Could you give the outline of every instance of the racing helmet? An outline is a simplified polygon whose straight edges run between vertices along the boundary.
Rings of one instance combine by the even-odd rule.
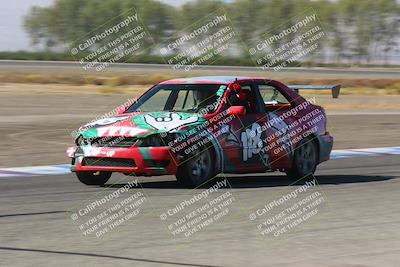
[[[215,93],[213,91],[201,89],[199,90],[195,90],[193,91],[193,95],[196,105],[200,106],[204,106],[208,103],[213,101],[213,97],[211,96]]]

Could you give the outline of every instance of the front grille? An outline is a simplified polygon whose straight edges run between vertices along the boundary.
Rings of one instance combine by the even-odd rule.
[[[100,137],[92,140],[91,143],[92,146],[101,147],[124,148],[128,148],[131,147],[137,142],[137,138],[135,137]]]
[[[159,167],[166,168],[170,162],[169,160],[146,160],[146,164],[147,163],[149,167]]]
[[[84,159],[83,157],[82,165],[85,166],[94,166],[113,167],[135,167],[136,165],[134,160],[132,159],[128,159],[108,158],[86,157],[85,157]]]
[[[176,138],[176,136],[177,135],[168,133],[168,134],[163,135],[161,134],[157,134],[151,135],[145,138],[141,139],[141,141],[138,145],[138,146],[143,147],[151,147],[168,146],[169,144],[173,144]]]

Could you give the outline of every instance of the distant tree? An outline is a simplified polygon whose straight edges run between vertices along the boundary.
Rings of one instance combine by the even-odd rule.
[[[373,9],[375,13],[372,19],[373,21],[373,27],[371,30],[373,33],[373,38],[375,46],[373,51],[375,56],[380,56],[384,58],[384,63],[387,64],[388,54],[390,53],[398,47],[398,42],[397,37],[400,32],[400,5],[394,0],[377,0],[372,4],[374,4]]]
[[[154,46],[154,44],[158,44],[162,43],[169,38],[171,34],[175,31],[174,16],[176,16],[176,12],[174,12],[174,7],[164,4],[154,0],[124,0],[122,8],[127,9],[134,7],[138,13],[140,18],[152,37],[154,43],[150,47]]]
[[[261,25],[264,18],[270,17],[262,11],[265,6],[267,2],[264,0],[237,0],[227,7],[228,15],[232,20],[234,24],[235,29],[243,40],[247,42],[258,38],[260,34],[261,34],[267,30],[268,24]]]
[[[51,9],[47,8],[32,7],[29,14],[25,17],[24,27],[30,36],[32,41],[32,45],[38,45],[43,44],[45,48],[49,48],[54,46],[56,42],[55,37],[51,32],[50,27],[51,23],[52,15]]]
[[[221,0],[197,0],[190,2],[186,3],[178,9],[174,17],[174,22],[176,29],[181,31],[191,27],[200,26],[202,21],[203,23],[207,16],[222,10],[227,7]],[[218,13],[221,14],[221,12]]]
[[[357,63],[360,63],[363,59],[369,63],[372,53],[382,54],[376,50],[381,48],[384,51],[390,51],[394,46],[396,37],[399,32],[399,6],[396,2],[396,0],[365,0],[361,1],[341,0],[338,3],[340,12],[339,16],[343,19],[344,23],[342,27],[346,28],[343,31],[352,42],[348,44],[350,49],[355,53]]]
[[[229,1],[217,0],[196,0],[188,2],[180,7],[173,7],[156,0],[56,0],[51,7],[33,7],[25,18],[24,23],[25,30],[29,33],[33,45],[50,49],[63,46],[67,49],[70,44],[84,38],[91,34],[101,33],[105,28],[125,19],[134,8],[153,39],[145,39],[146,56],[158,54],[158,48],[173,38],[202,25],[210,14],[221,14],[225,12],[238,35],[236,39],[242,58],[248,59],[249,55],[246,46],[240,45],[241,41],[250,45],[265,37],[263,34],[273,35],[294,24],[306,10],[314,10],[317,15],[327,37],[318,41],[321,49],[335,53],[337,62],[344,58],[348,57],[355,62],[369,62],[372,57],[382,57],[387,61],[390,55],[398,49],[398,39],[400,28],[400,3],[395,0],[336,0],[233,0]],[[293,39],[297,33],[289,34],[284,40],[275,42],[275,46]],[[312,60],[321,60],[320,54],[314,53]],[[102,42],[107,42],[116,37],[111,36]],[[121,34],[131,29],[121,29]],[[210,29],[209,34],[220,28]]]
[[[130,14],[126,12],[135,8],[138,13],[140,18],[147,27],[147,29],[156,43],[169,35],[173,29],[172,14],[172,7],[153,0],[138,0],[140,1],[126,0],[122,1],[118,0],[88,0],[84,1],[78,0],[58,0],[50,7],[44,8],[36,7],[32,8],[25,20],[25,28],[32,37],[33,44],[43,43],[48,47],[55,45],[63,45],[68,46],[69,43],[74,42],[84,37],[90,33],[94,34],[105,30],[105,27],[109,27],[123,20]]]

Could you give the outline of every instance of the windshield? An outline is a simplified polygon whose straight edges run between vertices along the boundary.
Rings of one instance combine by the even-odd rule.
[[[205,114],[215,112],[226,89],[226,85],[214,84],[165,84],[163,85],[158,85],[139,98],[137,102],[130,107],[125,113],[136,112],[134,111],[146,112],[169,111],[177,111],[201,113]]]

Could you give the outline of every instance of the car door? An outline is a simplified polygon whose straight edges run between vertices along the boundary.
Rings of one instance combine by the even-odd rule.
[[[229,132],[225,136],[220,142],[222,148],[224,153],[225,172],[245,173],[248,172],[262,172],[266,170],[265,160],[266,160],[265,156],[262,150],[262,141],[266,134],[259,131],[260,126],[264,123],[266,118],[264,111],[257,101],[259,100],[255,83],[241,83],[243,93],[246,92],[249,97],[246,109],[247,110],[245,115],[238,115],[232,116],[228,124],[225,126]],[[227,103],[227,105],[239,105],[237,104]],[[245,105],[245,103],[238,103],[241,105]]]
[[[261,97],[266,114],[264,124],[262,128],[266,137],[264,140],[264,152],[268,160],[270,169],[283,169],[291,167],[291,161],[293,150],[292,133],[294,124],[296,119],[290,112],[295,102],[289,96],[285,94],[283,89],[278,84],[271,81],[257,82],[257,87]]]

